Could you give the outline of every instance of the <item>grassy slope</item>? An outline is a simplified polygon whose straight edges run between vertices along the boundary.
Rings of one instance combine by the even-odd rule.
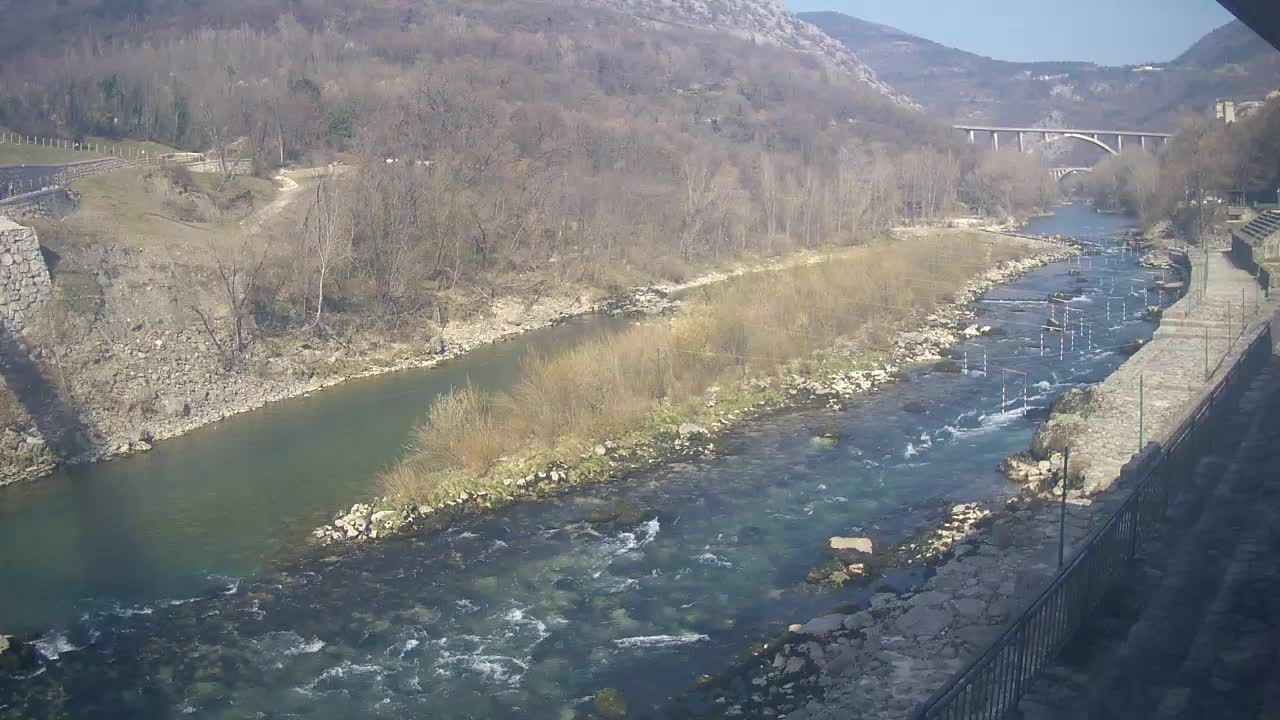
[[[95,159],[103,156],[85,151],[50,148],[33,145],[18,145],[6,143],[0,145],[0,165],[57,165]]]
[[[72,185],[81,195],[81,208],[67,223],[87,238],[110,244],[122,243],[145,250],[169,249],[194,258],[204,255],[203,249],[209,245],[222,246],[234,241],[239,222],[255,209],[266,205],[278,192],[269,180],[250,177],[236,177],[223,187],[218,179],[204,174],[192,174],[193,188],[187,191],[180,190],[169,179],[154,171],[141,169],[114,172],[107,175],[79,179]],[[234,206],[218,210],[218,204],[244,191],[248,192],[252,202],[244,201]]]

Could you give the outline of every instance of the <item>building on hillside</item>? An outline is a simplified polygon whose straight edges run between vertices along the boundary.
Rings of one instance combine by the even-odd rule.
[[[1265,284],[1280,280],[1277,272],[1280,268],[1280,210],[1269,209],[1260,213],[1248,223],[1232,231],[1232,255],[1238,265],[1252,272],[1267,276]]]
[[[1215,102],[1215,118],[1227,124],[1235,123],[1236,119],[1236,109],[1234,101],[1220,99]]]

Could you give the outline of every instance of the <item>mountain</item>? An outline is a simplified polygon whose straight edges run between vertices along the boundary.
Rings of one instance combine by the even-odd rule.
[[[1113,67],[1083,62],[1012,62],[997,60],[950,47],[892,28],[834,12],[800,13],[800,17],[847,45],[888,84],[908,95],[936,115],[959,122],[1041,126],[1064,125],[1158,130],[1172,128],[1180,114],[1205,111],[1220,97],[1242,102],[1260,100],[1280,85],[1280,54],[1237,20],[1213,31],[1175,60],[1159,64]]]
[[[271,26],[283,12],[302,18],[333,11],[322,0],[219,0],[216,4],[198,0],[65,0],[31,3],[24,0],[0,0],[0,15],[17,27],[43,28],[39,32],[13,33],[0,37],[0,57],[9,56],[68,37],[88,33],[128,35],[139,30],[190,30],[200,27]],[[785,9],[782,0],[551,0],[548,4],[582,8],[590,12],[606,8],[652,26],[679,26],[685,29],[726,33],[749,41],[802,52],[818,58],[828,67],[845,72],[901,105],[919,110],[919,106],[884,82],[845,45]],[[413,17],[415,6],[429,6],[433,3],[383,0],[352,3],[329,18],[349,27],[352,20],[366,25],[397,16]]]
[[[877,73],[857,56],[849,43],[840,42],[813,24],[786,10],[782,0],[679,0],[673,2],[638,0],[580,0],[585,7],[603,5],[621,13],[657,24],[679,25],[688,28],[723,32],[757,43],[763,43],[806,53],[822,59],[827,65],[847,73],[903,106],[919,108],[911,99],[877,77]]]

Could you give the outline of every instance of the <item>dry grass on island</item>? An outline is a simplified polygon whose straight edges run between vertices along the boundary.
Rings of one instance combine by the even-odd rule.
[[[645,429],[707,419],[706,392],[718,386],[720,412],[751,393],[742,380],[802,370],[836,345],[866,349],[868,353],[844,352],[846,365],[877,356],[911,320],[921,318],[986,269],[1026,253],[1022,246],[968,232],[942,230],[918,237],[863,246],[834,260],[742,278],[708,290],[674,317],[640,324],[627,330],[583,344],[558,356],[531,360],[511,392],[491,395],[469,386],[437,399],[413,435],[408,455],[380,478],[386,495],[405,502],[431,503],[499,485],[506,465],[536,456],[541,460],[570,462],[599,441],[626,437]]]

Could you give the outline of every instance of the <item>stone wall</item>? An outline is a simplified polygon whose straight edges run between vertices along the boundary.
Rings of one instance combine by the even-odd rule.
[[[65,188],[51,188],[17,196],[0,201],[0,217],[6,216],[13,220],[21,221],[36,218],[46,218],[61,219],[75,211],[79,204],[79,193]]]
[[[0,216],[0,324],[8,331],[18,335],[29,325],[42,305],[49,299],[52,289],[50,276],[42,254],[36,233],[33,229],[19,225],[4,216]]]

